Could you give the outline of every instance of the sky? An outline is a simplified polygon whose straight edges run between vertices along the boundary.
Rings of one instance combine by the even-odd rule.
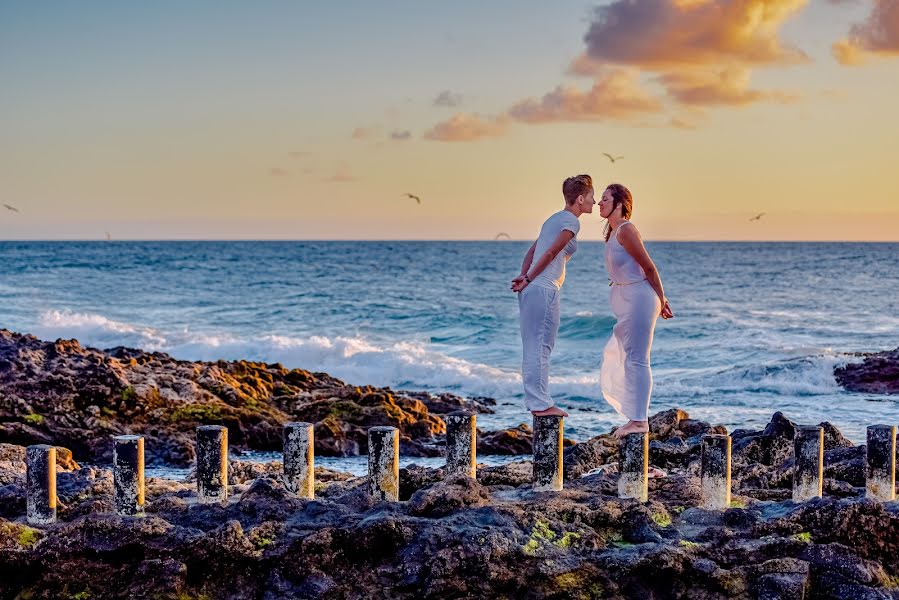
[[[17,210],[0,207],[0,239],[147,239],[493,239],[500,231],[515,239],[534,239],[544,218],[562,208],[561,183],[568,176],[588,172],[599,188],[616,181],[634,193],[634,221],[649,240],[828,240],[899,241],[899,120],[894,116],[899,89],[899,0],[616,0],[598,3],[514,1],[431,3],[401,1],[320,3],[298,2],[0,2],[0,202]],[[597,214],[582,216],[581,239],[601,239],[603,222]],[[611,162],[602,153],[625,157]]]

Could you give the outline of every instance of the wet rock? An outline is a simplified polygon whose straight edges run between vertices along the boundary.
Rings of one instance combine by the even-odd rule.
[[[39,599],[89,593],[93,597],[126,597],[139,587],[165,597],[277,598],[286,595],[317,598],[386,596],[399,598],[482,597],[542,595],[548,597],[682,597],[699,598],[888,597],[899,562],[899,508],[858,498],[826,498],[802,504],[755,503],[721,512],[695,509],[697,477],[693,472],[653,481],[648,504],[611,497],[602,475],[571,480],[559,494],[534,493],[530,488],[530,462],[522,461],[497,467],[481,467],[478,481],[463,477],[443,481],[441,469],[406,468],[404,477],[411,496],[408,502],[374,503],[368,495],[364,478],[336,480],[314,501],[299,499],[285,490],[275,469],[236,467],[243,477],[259,476],[240,485],[227,505],[198,505],[193,486],[177,483],[148,485],[148,516],[138,519],[98,513],[111,496],[105,471],[87,467],[60,477],[68,503],[59,523],[31,536],[27,529],[0,518],[0,571],[13,574],[0,580],[4,597],[15,597],[25,590]],[[0,487],[0,493],[23,494],[20,486]],[[50,576],[39,566],[52,563]]]
[[[835,426],[828,422],[822,422],[822,423],[817,424],[822,427],[824,434],[824,444],[825,450],[831,450],[841,448],[854,448],[854,444],[843,435]]]
[[[650,460],[651,464],[661,467],[678,466],[684,465],[699,457],[701,453],[701,445],[698,438],[690,438],[691,444],[688,445],[682,438],[677,437],[673,437],[664,442],[656,440],[650,441]]]
[[[409,500],[411,513],[417,516],[445,516],[462,508],[484,506],[488,504],[490,500],[489,489],[475,480],[464,476],[458,476],[450,480],[436,483],[413,494]]]
[[[531,453],[533,446],[533,429],[525,423],[521,423],[516,427],[498,431],[483,432],[479,430],[477,436],[477,450],[479,454],[494,455],[522,455]]]
[[[678,408],[674,408],[655,414],[649,418],[649,423],[650,433],[657,439],[665,440],[675,434],[682,420],[688,420],[689,416],[687,412]]]
[[[26,466],[25,461],[25,447],[12,444],[0,443],[0,486],[12,484],[18,484],[23,485],[25,481]]]
[[[866,458],[864,445],[859,447],[841,448],[824,451],[824,477],[847,483],[851,486],[864,487],[866,478],[865,469]]]
[[[399,496],[400,500],[407,500],[417,491],[442,480],[444,476],[444,469],[432,469],[413,464],[401,469],[399,475],[400,485]]]
[[[564,470],[563,474],[566,481],[579,478],[589,471],[596,468],[618,460],[617,456],[619,444],[617,439],[609,434],[604,434],[568,448],[563,451]]]
[[[0,517],[7,519],[15,519],[26,515],[26,495],[24,484],[11,484],[9,485],[0,486]]]
[[[479,466],[477,470],[477,478],[483,485],[494,486],[504,486],[517,487],[531,483],[533,472],[533,464],[531,460],[519,461],[496,466],[487,467]]]
[[[834,367],[834,375],[837,383],[849,391],[876,394],[899,394],[899,348],[894,350],[861,355],[864,357],[863,362]]]
[[[826,573],[836,572],[855,582],[867,585],[882,583],[887,578],[881,565],[860,558],[847,547],[840,544],[834,544],[810,545],[799,554],[799,558],[811,564],[813,574],[820,575]]]
[[[431,414],[444,415],[459,411],[465,411],[480,414],[492,414],[496,411],[490,408],[496,405],[496,400],[491,398],[477,396],[468,398],[461,397],[450,393],[440,393],[405,391],[398,391],[397,394],[421,401],[428,409]]]

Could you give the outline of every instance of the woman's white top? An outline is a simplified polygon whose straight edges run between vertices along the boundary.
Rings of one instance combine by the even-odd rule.
[[[646,279],[645,273],[639,264],[618,241],[618,235],[622,227],[632,225],[628,220],[618,226],[612,233],[606,245],[605,252],[606,267],[612,284],[623,285],[631,284]]]

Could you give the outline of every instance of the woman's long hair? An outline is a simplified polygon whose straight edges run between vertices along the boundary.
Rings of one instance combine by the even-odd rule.
[[[613,199],[613,211],[620,205],[622,218],[629,219],[632,213],[633,203],[633,199],[630,191],[624,186],[620,184],[614,183],[607,186],[606,190],[610,191]],[[604,230],[604,238],[607,243],[611,235],[612,228],[607,220]]]

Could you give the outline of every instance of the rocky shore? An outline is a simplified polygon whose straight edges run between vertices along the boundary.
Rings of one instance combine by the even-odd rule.
[[[279,448],[281,422],[296,419],[315,421],[318,454],[364,453],[365,428],[388,423],[403,431],[403,452],[441,452],[442,414],[459,409],[490,411],[490,402],[348,386],[328,376],[255,363],[193,363],[121,348],[102,353],[66,340],[50,343],[0,330],[0,599],[11,598],[551,598],[899,598],[899,504],[864,500],[865,447],[852,445],[832,424],[822,423],[825,433],[824,498],[798,504],[791,502],[793,421],[777,412],[762,431],[733,430],[733,502],[727,511],[698,510],[701,435],[725,430],[674,408],[651,417],[650,462],[669,471],[667,478],[650,480],[649,503],[617,499],[617,441],[608,433],[564,449],[565,489],[560,493],[532,491],[529,460],[478,469],[477,479],[445,478],[442,470],[413,466],[401,470],[399,503],[375,503],[367,496],[366,479],[317,468],[316,500],[301,500],[283,489],[279,463],[230,462],[231,490],[227,504],[197,504],[195,482],[148,478],[146,516],[125,517],[114,515],[112,476],[107,468],[78,465],[80,460],[108,465],[109,436],[126,432],[146,435],[149,460],[190,464],[195,426],[203,421],[227,424],[232,441],[249,448]],[[24,445],[40,442],[64,446],[57,476],[59,522],[39,529],[25,525]],[[530,429],[518,428],[481,437],[525,443]]]
[[[68,463],[58,471],[59,523],[39,530],[25,525],[24,448],[0,443],[0,598],[591,598],[899,598],[899,504],[863,500],[864,447],[854,447],[826,423],[825,498],[799,504],[789,501],[792,422],[777,413],[763,431],[734,432],[734,499],[730,509],[718,513],[695,508],[699,497],[699,435],[715,428],[674,409],[653,417],[651,460],[670,469],[668,478],[651,481],[649,503],[616,498],[616,440],[607,434],[565,450],[566,482],[563,493],[532,492],[530,461],[478,468],[478,479],[444,479],[442,470],[413,467],[401,470],[401,503],[375,503],[369,498],[364,479],[318,469],[315,501],[301,500],[283,489],[278,462],[265,465],[231,461],[231,499],[225,505],[196,504],[195,483],[148,479],[145,517],[123,517],[113,514],[112,475],[108,470]],[[586,478],[579,475],[604,464],[611,468]]]
[[[119,347],[104,351],[83,347],[75,340],[42,341],[37,338],[0,329],[0,441],[23,445],[45,443],[69,448],[80,461],[109,462],[111,456],[110,436],[131,433],[145,436],[148,464],[188,466],[194,462],[194,428],[200,424],[227,425],[233,449],[280,450],[282,424],[288,421],[307,421],[315,424],[315,453],[320,456],[350,456],[367,454],[367,428],[386,424],[400,429],[402,454],[406,456],[440,456],[445,438],[445,424],[439,415],[461,410],[490,414],[495,401],[487,398],[467,399],[452,395],[394,391],[388,388],[351,386],[325,373],[313,373],[272,364],[243,361],[206,363],[177,360],[167,355]],[[526,426],[503,432],[481,432],[482,454],[519,454],[530,450],[531,430]]]

